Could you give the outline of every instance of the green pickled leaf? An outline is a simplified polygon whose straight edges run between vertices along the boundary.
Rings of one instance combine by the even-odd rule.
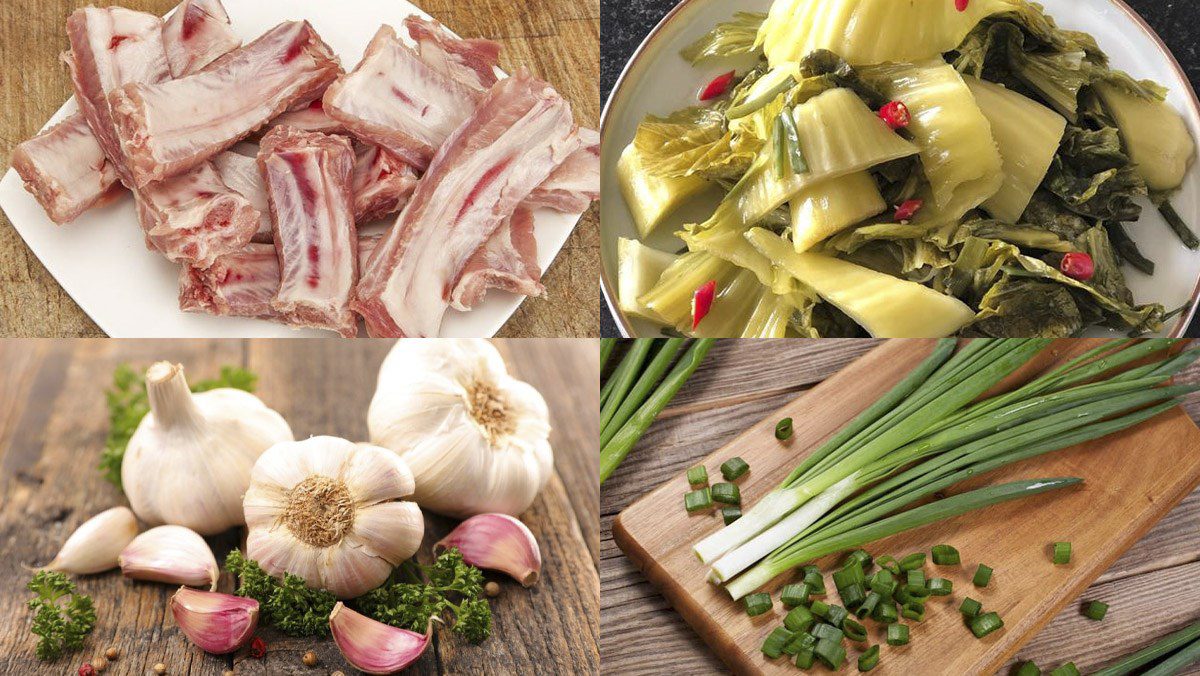
[[[724,112],[716,108],[692,107],[672,113],[665,117],[647,116],[638,127],[634,142],[644,170],[651,175],[666,178],[677,178],[694,175],[715,179],[719,178],[736,179],[746,172],[754,158],[754,152],[737,151],[733,147],[732,133],[726,128]]]
[[[980,312],[975,322],[964,329],[963,334],[969,337],[1071,337],[1083,327],[1082,317],[1070,292],[1061,285],[1028,278],[1014,278],[1006,276],[989,290],[980,303]]]
[[[732,20],[717,24],[715,28],[682,50],[680,54],[685,59],[694,64],[708,58],[737,56],[756,52],[755,42],[759,29],[766,17],[766,13],[737,12]]]

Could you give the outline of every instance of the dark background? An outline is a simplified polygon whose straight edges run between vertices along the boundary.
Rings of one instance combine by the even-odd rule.
[[[601,99],[606,102],[609,94],[627,60],[645,36],[675,4],[676,0],[601,0]],[[1194,88],[1200,90],[1200,18],[1200,7],[1189,0],[1126,0],[1127,4],[1141,14],[1165,42],[1184,68]],[[601,295],[601,336],[612,337],[620,336],[615,322]],[[1200,337],[1200,319],[1192,323],[1187,332],[1189,337]]]

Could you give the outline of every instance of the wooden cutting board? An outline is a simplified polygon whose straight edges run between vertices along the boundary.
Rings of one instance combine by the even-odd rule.
[[[1111,437],[1021,462],[952,488],[953,493],[1019,479],[1075,476],[1085,479],[1084,485],[998,505],[867,545],[872,555],[904,555],[947,542],[961,551],[961,567],[926,566],[926,575],[950,578],[955,585],[952,596],[931,598],[924,623],[909,622],[912,641],[905,647],[881,646],[882,660],[872,674],[975,674],[995,672],[1067,603],[1080,603],[1076,596],[1200,482],[1200,428],[1179,408]],[[627,508],[613,522],[615,542],[711,648],[737,674],[795,674],[796,668],[782,658],[769,662],[759,650],[763,637],[781,622],[784,612],[775,592],[772,612],[752,619],[723,590],[704,581],[705,569],[691,551],[693,542],[721,527],[720,513],[687,515],[682,504],[688,481],[682,473]],[[931,340],[895,340],[885,343],[759,423],[703,461],[712,482],[720,481],[719,465],[735,455],[748,461],[752,470],[739,481],[744,504],[750,506],[779,484],[800,459],[891,387],[931,352]],[[1064,340],[1055,342],[997,388],[1008,389],[1047,368],[1098,345],[1096,341]],[[981,640],[974,638],[956,610],[966,595],[1003,616],[1005,628]],[[1053,566],[1048,549],[1054,541],[1071,541],[1074,551],[1071,565]],[[793,417],[795,434],[786,445],[774,439],[774,425],[784,417]],[[974,588],[970,580],[979,562],[996,569],[989,587]],[[848,643],[850,655],[842,672],[855,674],[858,649],[867,645]],[[884,643],[881,625],[867,620],[870,644]],[[833,603],[841,603],[827,574],[826,585]],[[837,559],[829,557],[817,562],[827,572]],[[775,581],[770,591],[793,579],[787,574]]]

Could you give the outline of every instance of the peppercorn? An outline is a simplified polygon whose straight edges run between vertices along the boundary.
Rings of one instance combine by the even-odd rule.
[[[318,658],[314,651],[308,651],[303,655],[302,660],[303,664],[310,667],[318,665]]]
[[[161,663],[156,663],[153,667],[153,671],[157,674],[161,675],[166,673],[167,669],[166,664],[159,662]]]
[[[493,598],[498,596],[500,592],[500,586],[497,582],[493,581],[488,581],[485,585],[484,589],[487,596]]]
[[[118,648],[114,647],[109,647],[105,652],[105,656],[108,660],[112,661],[118,659],[120,652]]]
[[[108,666],[108,661],[102,656],[93,658],[92,665],[97,672],[103,672]]]
[[[235,672],[232,670],[227,670],[223,672],[223,676],[235,676]]]
[[[345,676],[345,675],[342,671],[338,670],[331,673],[330,676]]]

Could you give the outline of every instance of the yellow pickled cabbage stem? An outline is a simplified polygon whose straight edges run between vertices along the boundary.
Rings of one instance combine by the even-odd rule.
[[[693,332],[692,321],[689,315],[681,325],[675,326],[679,331],[701,337],[723,338],[740,337],[747,323],[761,293],[764,289],[753,272],[745,269],[739,269],[730,281],[724,284],[718,283],[714,300],[708,313]]]
[[[917,64],[887,64],[862,70],[863,78],[881,90],[885,97],[903,102],[910,112],[911,122],[907,128],[920,150],[921,163],[932,188],[935,205],[955,219],[996,194],[1002,183],[1002,161],[991,132],[991,126],[960,75],[952,66],[940,60]]]
[[[882,213],[887,207],[870,172],[862,171],[822,182],[803,190],[790,201],[790,208],[793,243],[797,252],[807,251],[829,237],[872,216]]]
[[[1093,85],[1105,106],[1116,122],[1128,153],[1138,172],[1142,175],[1151,191],[1164,192],[1173,190],[1179,187],[1195,154],[1195,143],[1180,115],[1165,102],[1153,97],[1140,96],[1122,87],[1106,82],[1100,82]]]
[[[797,308],[792,298],[788,296],[777,295],[769,289],[762,287],[758,301],[740,336],[744,338],[782,338],[787,336],[787,330],[791,319]]]
[[[666,270],[652,289],[638,300],[669,326],[679,326],[685,323],[690,327],[692,298],[698,287],[710,281],[716,281],[718,289],[728,284],[738,273],[738,268],[729,262],[703,252],[692,252],[681,257]]]
[[[618,263],[618,307],[627,314],[639,316],[661,324],[665,321],[658,315],[640,302],[639,298],[651,290],[668,267],[677,260],[678,256],[649,247],[636,240],[619,238],[617,247]]]
[[[1066,120],[1055,111],[1001,85],[964,75],[964,80],[989,123],[1002,159],[1003,182],[998,192],[982,204],[983,209],[1002,222],[1013,224],[1018,223],[1034,193],[1043,180],[1059,148],[1066,126]]]
[[[640,236],[647,239],[677,209],[689,199],[705,190],[709,185],[703,178],[692,176],[677,178],[664,178],[650,175],[643,167],[635,147],[632,143],[623,150],[617,166],[618,180],[622,194]]]
[[[777,266],[813,288],[820,297],[845,313],[876,338],[941,337],[952,335],[974,319],[974,312],[961,301],[923,286],[825,255],[812,253],[797,253],[787,241],[765,229],[755,228],[747,234],[748,240]]]
[[[1014,6],[1005,0],[971,0],[964,12],[957,10],[953,0],[775,0],[759,32],[757,43],[761,45],[770,64],[797,61],[817,49],[829,49],[856,66],[895,62],[914,62],[933,58],[956,48],[981,20],[993,14],[1010,10]]]

